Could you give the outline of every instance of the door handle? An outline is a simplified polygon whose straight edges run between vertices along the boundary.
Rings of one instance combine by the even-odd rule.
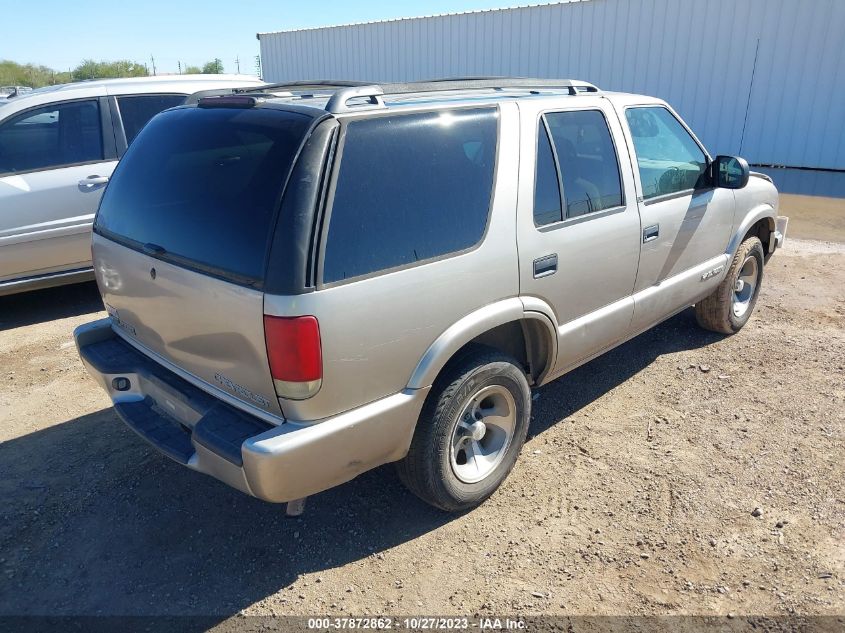
[[[78,181],[78,187],[80,191],[85,192],[93,191],[105,185],[110,181],[108,176],[91,175]]]
[[[659,224],[655,224],[647,227],[643,229],[643,244],[657,239],[659,235]]]
[[[555,253],[534,260],[533,265],[534,278],[539,278],[548,276],[553,274],[557,271],[558,261],[558,255]]]

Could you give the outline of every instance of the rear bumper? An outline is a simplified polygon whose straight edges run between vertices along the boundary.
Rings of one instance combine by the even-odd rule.
[[[122,339],[112,330],[110,320],[106,319],[79,326],[73,334],[85,367],[108,393],[120,418],[138,434],[167,456],[192,469],[212,476],[246,493],[270,502],[284,502],[304,497],[340,484],[376,466],[400,459],[406,454],[428,389],[408,390],[333,417],[309,423],[285,422],[275,426],[226,404],[153,360]]]

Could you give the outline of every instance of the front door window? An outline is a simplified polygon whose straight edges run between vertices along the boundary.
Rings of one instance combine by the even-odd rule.
[[[100,161],[104,159],[99,108],[97,100],[87,100],[55,104],[27,111],[12,118],[0,125],[0,176],[23,173]]]
[[[643,193],[643,199],[647,201],[660,196],[671,195],[693,190],[700,185],[707,166],[706,156],[694,139],[668,109],[660,106],[634,107],[626,110],[626,118],[633,138]]]

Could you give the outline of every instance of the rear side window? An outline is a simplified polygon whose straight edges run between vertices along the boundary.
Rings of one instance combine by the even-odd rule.
[[[104,160],[99,107],[96,99],[55,104],[27,111],[0,124],[0,174],[19,173]]]
[[[162,113],[144,128],[119,164],[103,197],[94,229],[110,238],[169,260],[251,285],[263,282],[264,262],[282,189],[297,152],[311,124],[311,117],[298,113],[271,109],[181,108]]]
[[[117,98],[118,105],[126,138],[127,144],[131,142],[151,118],[163,110],[180,105],[185,102],[185,95],[134,95],[130,96],[122,96]]]
[[[645,200],[659,196],[673,194],[691,190],[700,185],[700,181],[707,168],[707,160],[704,153],[692,137],[668,109],[658,106],[651,107],[634,107],[626,110],[626,118],[633,138],[643,192],[643,196]]]
[[[498,113],[494,108],[443,111],[362,119],[348,124],[331,211],[323,265],[323,281],[329,283],[423,261],[470,248],[480,241],[486,228],[490,205],[496,155]]]
[[[566,219],[621,206],[623,202],[618,159],[604,115],[598,109],[549,113],[545,115],[555,149],[562,181]]]

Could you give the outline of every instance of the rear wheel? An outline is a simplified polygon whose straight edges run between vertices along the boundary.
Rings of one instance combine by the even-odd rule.
[[[515,360],[494,350],[475,348],[445,369],[434,385],[423,408],[408,455],[396,465],[400,478],[411,491],[430,504],[447,511],[460,511],[478,505],[494,492],[510,472],[525,440],[530,418],[530,389],[525,375]]]
[[[764,253],[762,244],[758,237],[750,237],[741,244],[724,279],[712,294],[695,305],[696,316],[699,325],[709,330],[729,334],[739,331],[749,319],[756,303],[763,276]]]

